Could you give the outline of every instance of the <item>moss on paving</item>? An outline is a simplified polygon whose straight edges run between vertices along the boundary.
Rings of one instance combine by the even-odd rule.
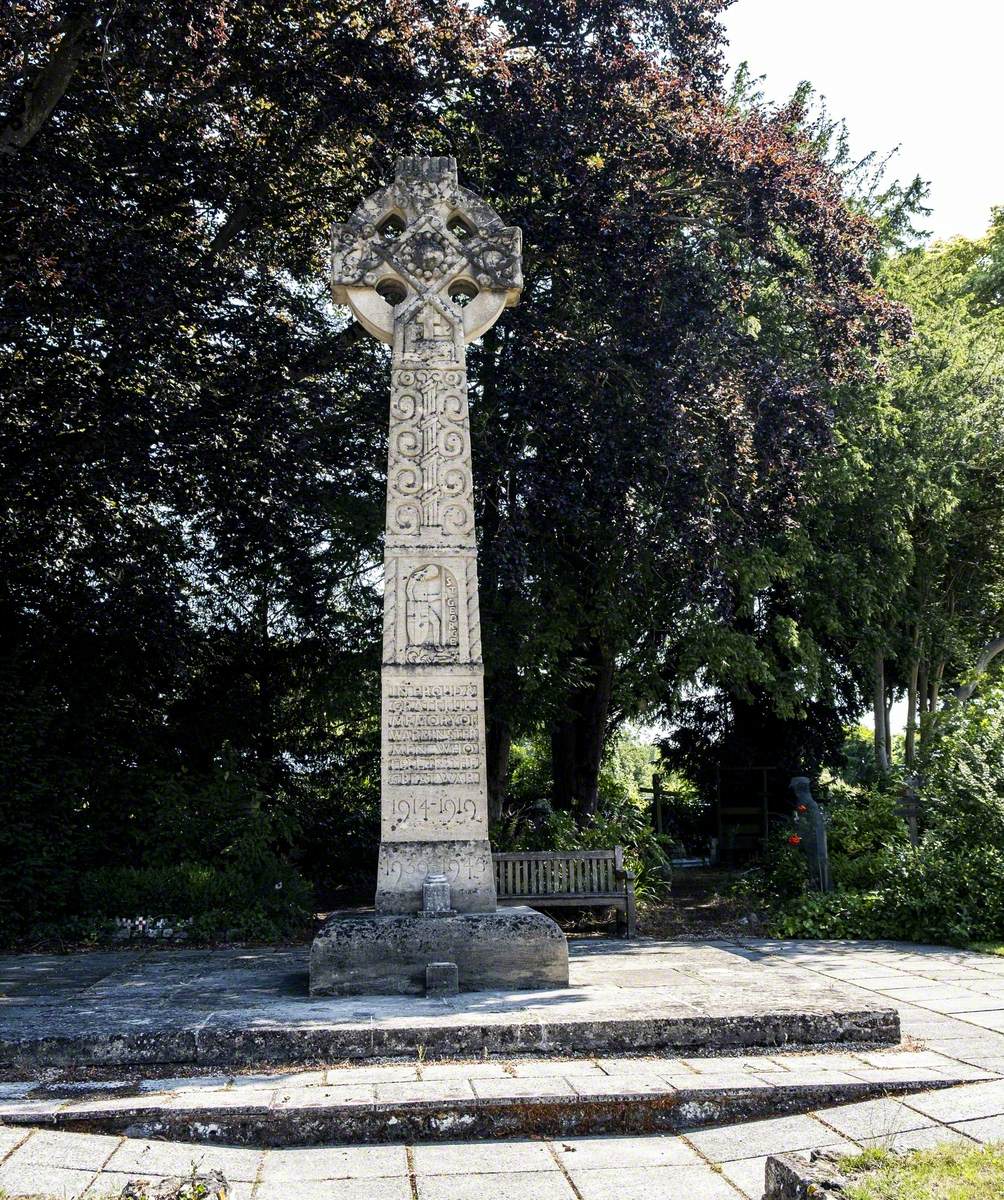
[[[847,1191],[848,1200],[985,1200],[1004,1196],[1004,1143],[985,1146],[952,1144],[902,1155],[879,1149],[872,1149],[842,1160],[842,1169],[853,1179]]]

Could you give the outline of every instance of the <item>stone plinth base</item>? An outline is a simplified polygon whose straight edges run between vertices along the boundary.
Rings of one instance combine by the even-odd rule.
[[[456,963],[460,992],[496,990],[524,991],[560,987],[568,985],[568,952],[566,938],[553,919],[528,908],[518,907],[490,913],[465,913],[433,919],[411,914],[382,915],[332,914],[314,939],[310,956],[310,995],[401,994],[425,995],[427,969],[431,963]]]

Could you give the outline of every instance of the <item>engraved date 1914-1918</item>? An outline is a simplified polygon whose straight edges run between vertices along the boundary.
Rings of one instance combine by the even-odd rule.
[[[405,825],[410,828],[426,826],[445,828],[457,825],[467,825],[476,821],[479,815],[477,801],[472,798],[460,799],[447,796],[443,797],[401,798],[394,801],[390,828],[393,833]]]

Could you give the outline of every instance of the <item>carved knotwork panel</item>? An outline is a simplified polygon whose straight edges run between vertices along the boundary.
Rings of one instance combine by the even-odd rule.
[[[474,544],[474,521],[469,428],[465,375],[462,370],[398,367],[393,373],[388,471],[387,534],[419,540]]]

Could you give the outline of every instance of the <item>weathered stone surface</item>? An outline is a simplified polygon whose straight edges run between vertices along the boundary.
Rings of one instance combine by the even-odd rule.
[[[566,986],[568,982],[567,943],[554,921],[528,908],[513,908],[486,914],[461,913],[432,919],[410,914],[363,916],[338,913],[327,921],[313,941],[310,962],[311,995],[406,994],[425,995],[427,967],[434,962],[456,963],[460,991],[480,991],[498,989],[527,990]]]
[[[741,1071],[709,1078],[628,1074],[609,1076],[576,1075],[572,1074],[482,1081],[448,1080],[355,1087],[323,1085],[240,1095],[240,1079],[224,1093],[199,1091],[128,1101],[90,1101],[15,1120],[65,1130],[124,1134],[133,1138],[152,1138],[241,1145],[289,1146],[334,1143],[367,1144],[500,1137],[566,1137],[602,1134],[646,1134],[703,1130],[722,1124],[805,1113],[821,1107],[931,1087],[929,1081],[862,1082],[846,1078],[839,1072],[816,1071],[815,1078],[769,1086]],[[781,1192],[783,1200],[802,1200],[813,1193]],[[944,1078],[938,1086],[949,1089],[953,1081]]]
[[[769,1156],[766,1164],[764,1200],[822,1200],[826,1197],[836,1200],[846,1196],[847,1179],[839,1174],[833,1162],[825,1158],[812,1162],[790,1155]]]
[[[426,970],[426,992],[429,997],[440,997],[457,995],[459,991],[458,972],[456,963],[430,963]]]
[[[899,1019],[892,1002],[799,966],[785,966],[761,943],[758,952],[730,942],[711,945],[587,940],[571,944],[569,988],[523,993],[499,991],[431,1001],[415,996],[307,997],[309,949],[248,948],[10,956],[0,959],[0,1067],[19,1069],[164,1063],[214,1068],[389,1057],[415,1060],[422,1046],[425,1058],[529,1055],[735,1052],[749,1047],[795,1048],[830,1043],[896,1043],[900,1037]],[[783,943],[770,943],[777,955],[797,952]],[[815,969],[820,949],[814,944],[811,962]]]
[[[347,223],[333,228],[331,271],[334,298],[348,305],[369,333],[392,344],[390,421],[386,512],[382,704],[381,845],[376,903],[378,913],[419,912],[427,874],[446,874],[452,891],[452,907],[461,912],[494,912],[495,894],[487,832],[484,698],[465,346],[493,324],[506,305],[516,303],[522,286],[519,229],[505,227],[494,211],[458,184],[455,159],[413,157],[400,159],[394,183],[363,202]]]

